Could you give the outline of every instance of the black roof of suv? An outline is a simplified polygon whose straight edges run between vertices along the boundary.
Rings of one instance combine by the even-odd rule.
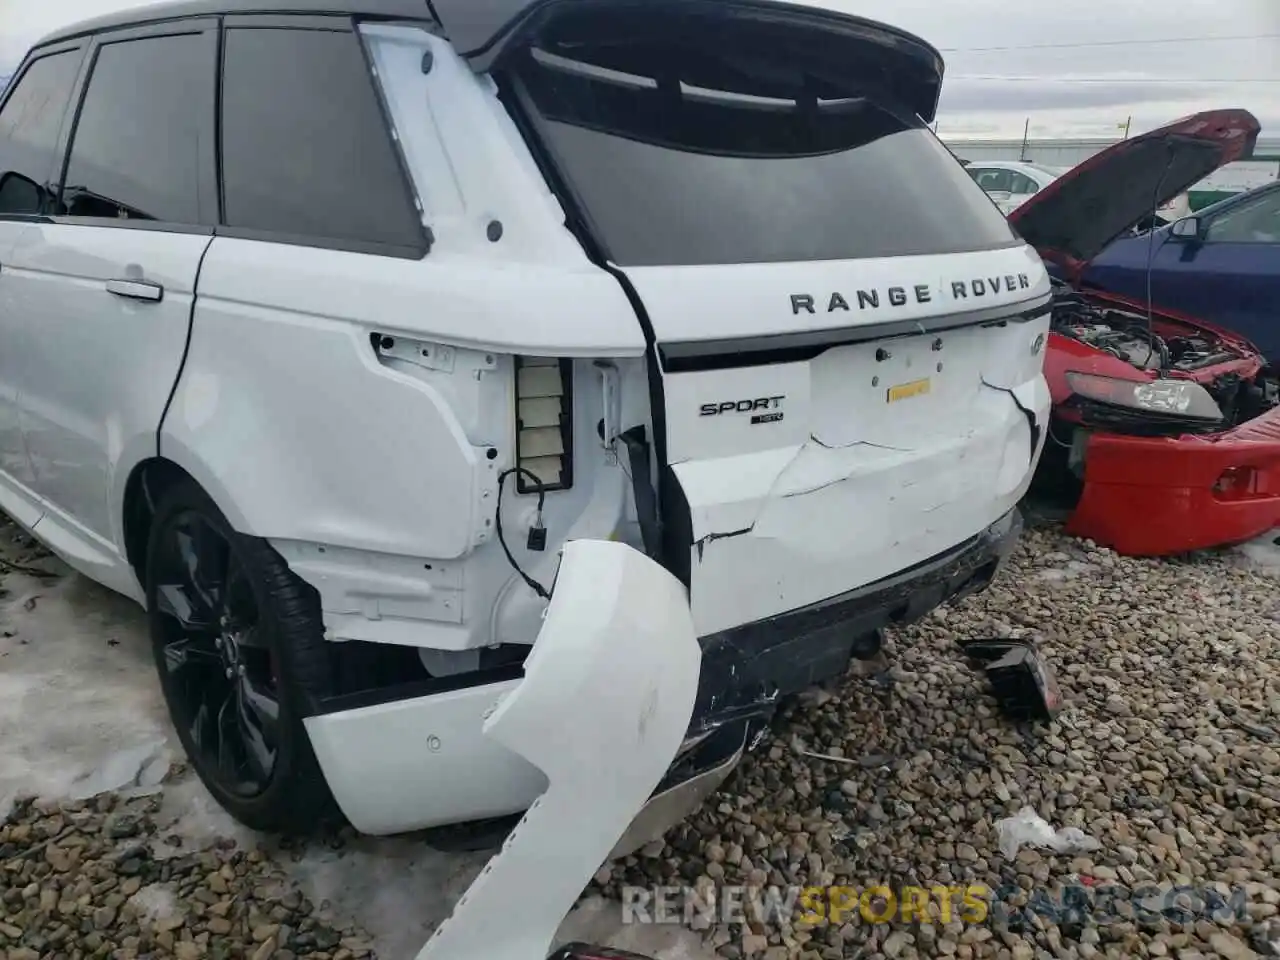
[[[944,64],[938,51],[919,37],[896,28],[812,4],[770,0],[665,0],[661,4],[648,0],[181,0],[152,4],[72,24],[45,37],[38,46],[110,30],[191,17],[236,14],[330,14],[389,20],[429,22],[442,31],[456,50],[478,69],[488,69],[508,41],[544,13],[596,12],[613,6],[643,20],[653,11],[713,10],[726,21],[750,20],[767,30],[773,22],[780,26],[779,13],[789,11],[782,19],[802,19],[812,25],[823,23],[854,38],[872,32],[895,72],[905,69],[926,77],[924,88],[913,100],[926,120],[932,119]],[[879,63],[874,70],[891,69]]]

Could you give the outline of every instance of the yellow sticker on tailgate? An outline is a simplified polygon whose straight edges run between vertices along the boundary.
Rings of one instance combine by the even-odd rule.
[[[887,392],[887,402],[891,403],[901,400],[930,393],[931,382],[929,378],[924,378],[890,387]]]

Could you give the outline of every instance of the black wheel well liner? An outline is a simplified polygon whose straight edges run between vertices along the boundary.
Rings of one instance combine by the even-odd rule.
[[[199,483],[185,469],[173,462],[158,455],[142,461],[134,466],[126,483],[122,511],[123,536],[126,558],[135,572],[139,582],[145,589],[148,542],[156,505],[167,490],[177,483],[187,481],[199,487]]]

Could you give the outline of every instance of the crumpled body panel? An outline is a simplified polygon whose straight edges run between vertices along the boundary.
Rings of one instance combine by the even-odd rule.
[[[525,664],[525,679],[497,705],[484,724],[485,734],[540,768],[550,781],[547,791],[536,801],[419,955],[420,960],[532,960],[547,956],[560,923],[668,769],[688,729],[697,690],[701,657],[683,586],[659,565],[621,543],[578,539],[567,544],[543,628]]]
[[[690,506],[694,542],[691,566],[691,603],[699,634],[706,634],[813,603],[903,570],[952,548],[1006,514],[1025,493],[1044,438],[1049,402],[1047,387],[1039,377],[1013,391],[982,386],[969,427],[942,437],[903,432],[899,447],[855,440],[834,449],[814,439],[795,447],[715,461],[690,461],[673,467]]]

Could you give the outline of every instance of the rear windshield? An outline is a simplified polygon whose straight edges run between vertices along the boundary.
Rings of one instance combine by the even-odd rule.
[[[535,49],[517,69],[547,148],[609,260],[624,266],[788,262],[968,252],[1018,243],[1002,215],[947,149],[919,119],[874,96],[803,100],[763,97],[621,73]]]

